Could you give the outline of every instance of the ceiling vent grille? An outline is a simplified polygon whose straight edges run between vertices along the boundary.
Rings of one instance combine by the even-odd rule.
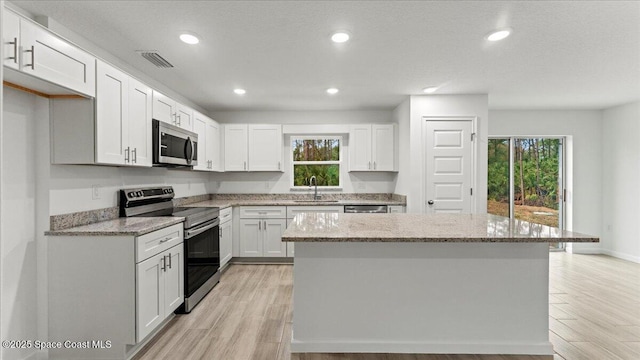
[[[173,68],[174,66],[161,56],[157,51],[153,50],[150,50],[146,51],[138,51],[141,55],[141,56],[149,61],[157,67],[164,68]]]

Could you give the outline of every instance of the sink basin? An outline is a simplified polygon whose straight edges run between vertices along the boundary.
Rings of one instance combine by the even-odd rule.
[[[325,200],[321,199],[319,200],[294,200],[294,202],[301,203],[320,203],[318,202],[327,203],[334,203],[339,201],[337,200]]]

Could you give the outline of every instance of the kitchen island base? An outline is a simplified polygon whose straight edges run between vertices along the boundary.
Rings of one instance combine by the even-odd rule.
[[[547,242],[480,243],[468,242],[447,243],[409,242],[297,242],[294,266],[294,314],[291,352],[350,353],[494,354],[553,355],[553,349],[549,339],[548,306],[549,258]]]

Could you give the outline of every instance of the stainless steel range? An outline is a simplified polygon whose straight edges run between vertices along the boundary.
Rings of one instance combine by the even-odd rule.
[[[142,217],[169,216],[184,217],[184,258],[185,269],[184,276],[185,302],[176,312],[189,313],[206,294],[218,283],[220,278],[219,223],[219,209],[210,207],[175,207],[173,202],[174,192],[172,187],[153,187],[153,188],[120,189],[120,217],[127,217],[138,216]]]

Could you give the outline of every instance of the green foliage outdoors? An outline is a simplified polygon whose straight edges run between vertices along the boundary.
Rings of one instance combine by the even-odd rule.
[[[542,206],[558,210],[559,188],[559,153],[560,139],[539,139],[516,139],[514,146],[514,193],[516,205]],[[509,201],[509,142],[505,139],[489,139],[488,150],[488,199],[504,203]]]
[[[294,139],[292,143],[294,166],[294,186],[308,186],[311,176],[316,176],[318,186],[339,186],[339,164],[301,164],[296,162],[322,162],[331,161],[336,162],[340,160],[340,145],[338,139]]]

